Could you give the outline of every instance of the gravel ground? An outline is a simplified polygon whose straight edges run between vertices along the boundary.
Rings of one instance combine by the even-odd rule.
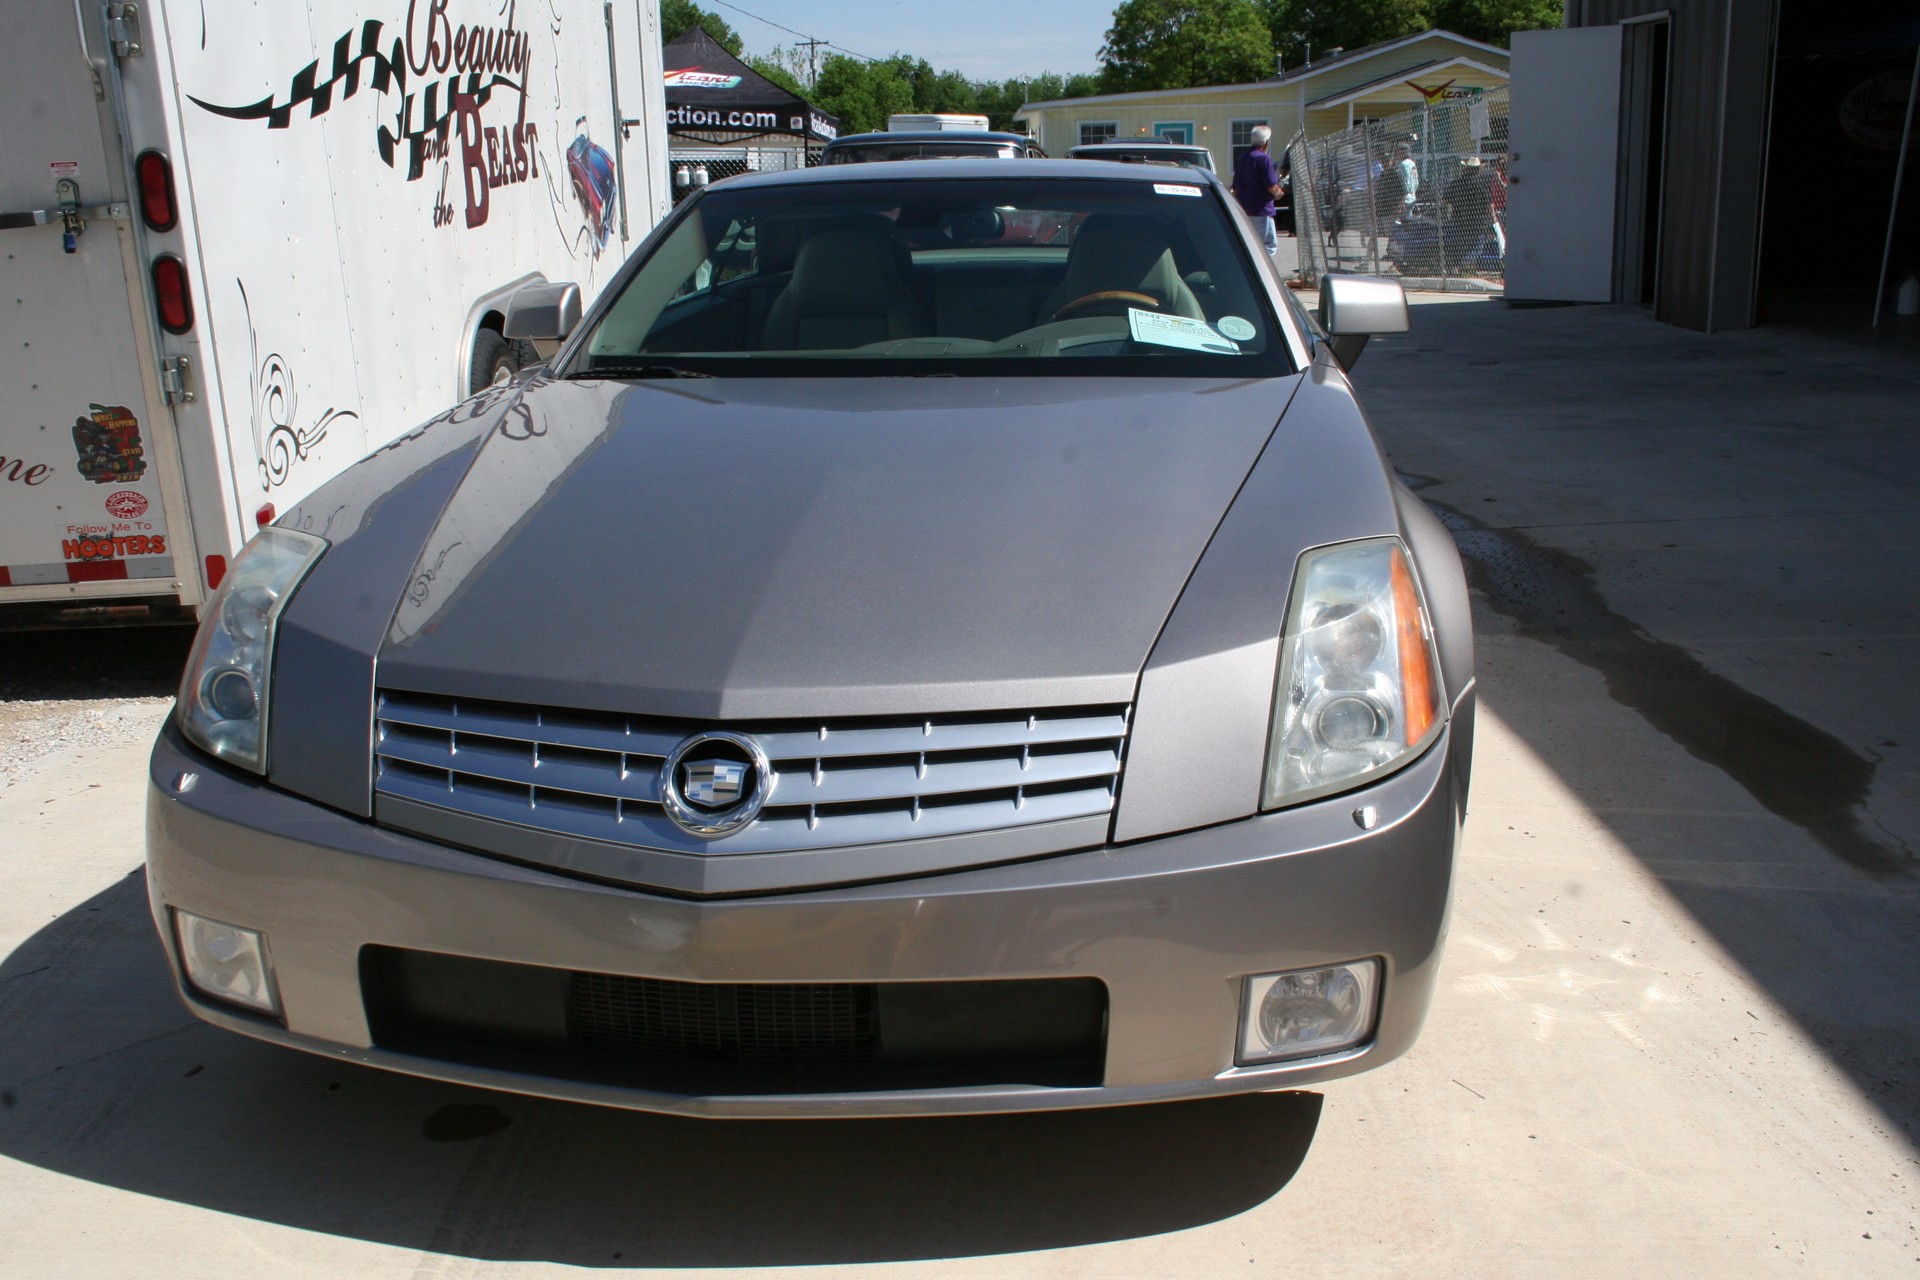
[[[0,728],[0,790],[16,785],[47,760],[131,737],[149,738],[167,713],[192,637],[192,628],[176,627],[62,632],[34,632],[0,635]]]

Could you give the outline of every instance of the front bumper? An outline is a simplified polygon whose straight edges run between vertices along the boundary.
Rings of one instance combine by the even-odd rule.
[[[1306,806],[1164,838],[949,874],[775,896],[693,901],[571,879],[380,828],[229,771],[182,743],[169,723],[151,756],[147,865],[152,906],[183,999],[198,1017],[244,1034],[345,1060],[515,1092],[662,1112],[727,1117],[869,1116],[1011,1111],[1140,1103],[1302,1086],[1367,1070],[1404,1053],[1416,1038],[1429,1003],[1445,927],[1464,776],[1451,730],[1418,761],[1370,788]],[[1108,996],[1104,1061],[1097,1086],[995,1085],[804,1093],[666,1092],[424,1055],[376,1045],[363,990],[363,948],[394,948],[596,974],[719,983],[918,983],[1093,977]],[[1245,975],[1380,958],[1384,985],[1372,1040],[1339,1054],[1258,1067],[1234,1066]],[[265,934],[284,1015],[271,1021],[206,998],[184,984],[171,915],[174,908]],[[1361,831],[1354,812],[1372,806],[1378,824]]]

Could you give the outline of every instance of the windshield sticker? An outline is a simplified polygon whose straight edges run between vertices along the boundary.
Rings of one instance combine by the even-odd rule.
[[[1131,336],[1135,341],[1181,349],[1223,354],[1239,354],[1239,348],[1234,342],[1222,336],[1204,321],[1129,308],[1128,317]]]
[[[1197,197],[1202,195],[1201,188],[1194,186],[1156,183],[1153,188],[1157,194]]]
[[[1237,341],[1246,341],[1255,337],[1256,330],[1253,324],[1241,317],[1230,315],[1221,318],[1217,326],[1220,332],[1228,338]]]

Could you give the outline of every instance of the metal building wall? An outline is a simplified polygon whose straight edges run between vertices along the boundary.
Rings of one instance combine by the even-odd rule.
[[[1685,327],[1707,330],[1749,327],[1756,321],[1758,262],[1779,0],[1567,0],[1566,26],[1599,26],[1664,14],[1670,18],[1666,174],[1661,213],[1661,246],[1654,305],[1657,318]]]

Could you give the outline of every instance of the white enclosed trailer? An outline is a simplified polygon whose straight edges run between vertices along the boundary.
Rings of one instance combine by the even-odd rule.
[[[10,121],[0,152],[0,625],[162,616],[198,606],[270,507],[283,510],[337,471],[534,355],[500,335],[508,297],[527,283],[577,280],[587,301],[669,207],[657,0],[146,0],[7,0],[0,8],[0,76]]]
[[[961,114],[892,114],[888,120],[888,132],[935,131],[951,131],[980,132],[989,130],[989,118],[985,115]]]

